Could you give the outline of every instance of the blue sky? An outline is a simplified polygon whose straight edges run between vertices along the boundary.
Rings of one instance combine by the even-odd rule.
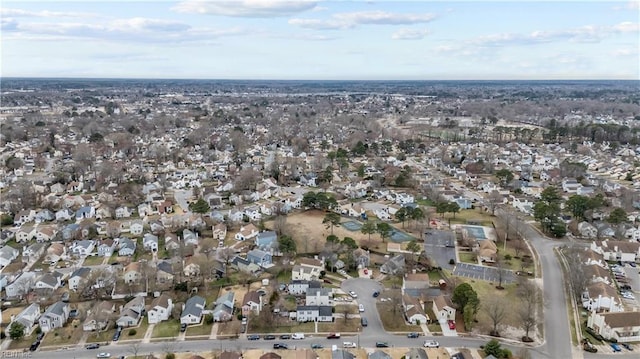
[[[241,79],[355,79],[374,80],[485,79],[640,79],[640,7],[638,1],[459,1],[324,1],[302,0],[172,1],[57,1],[3,0],[1,6],[1,76]]]

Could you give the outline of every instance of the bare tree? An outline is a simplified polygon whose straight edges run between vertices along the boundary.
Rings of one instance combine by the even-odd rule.
[[[495,211],[502,202],[503,204],[503,198],[501,194],[498,191],[494,190],[486,197],[487,199],[487,206],[491,212],[492,217],[493,216],[495,215]]]
[[[140,348],[140,343],[134,343],[129,346],[128,351],[130,353],[133,355],[133,359],[137,359]]]
[[[498,296],[494,296],[489,298],[483,306],[486,313],[490,319],[492,323],[492,330],[489,335],[495,336],[499,336],[498,328],[502,323],[506,317],[508,304],[503,297]]]
[[[542,300],[541,295],[541,289],[532,281],[524,278],[519,281],[518,294],[521,302],[518,314],[519,319],[521,320],[522,326],[525,331],[525,335],[522,339],[526,342],[531,340],[529,335],[531,330],[535,328],[538,323],[538,310]]]

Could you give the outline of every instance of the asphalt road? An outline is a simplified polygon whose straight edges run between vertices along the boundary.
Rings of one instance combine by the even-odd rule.
[[[376,308],[376,304],[377,298],[372,297],[375,290],[382,292],[383,287],[377,281],[366,278],[353,278],[342,281],[341,288],[345,293],[353,290],[358,296],[356,303],[364,305],[365,311],[360,315],[367,318],[368,326],[361,329],[361,338],[369,338],[378,340],[387,336],[387,334],[383,327],[379,314]]]
[[[453,266],[448,262],[452,259],[456,260],[455,249],[455,239],[451,231],[445,231],[430,229],[425,234],[424,249],[428,256],[436,261],[438,266],[444,269],[452,270]]]

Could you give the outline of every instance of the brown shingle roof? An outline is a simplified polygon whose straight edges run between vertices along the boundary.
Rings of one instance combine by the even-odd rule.
[[[612,312],[599,314],[604,317],[604,320],[607,325],[612,328],[635,327],[640,326],[640,312],[637,311],[633,312]]]

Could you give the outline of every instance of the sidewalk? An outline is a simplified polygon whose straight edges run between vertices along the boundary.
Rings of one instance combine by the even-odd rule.
[[[151,339],[153,330],[155,326],[155,324],[149,324],[144,336],[142,340],[142,343],[149,343]]]
[[[218,325],[220,324],[217,322],[215,322],[212,326],[211,332],[209,338],[210,339],[217,339]]]
[[[82,346],[84,346],[86,343],[88,336],[92,333],[90,332],[85,332],[80,339],[77,344],[77,345]]]

